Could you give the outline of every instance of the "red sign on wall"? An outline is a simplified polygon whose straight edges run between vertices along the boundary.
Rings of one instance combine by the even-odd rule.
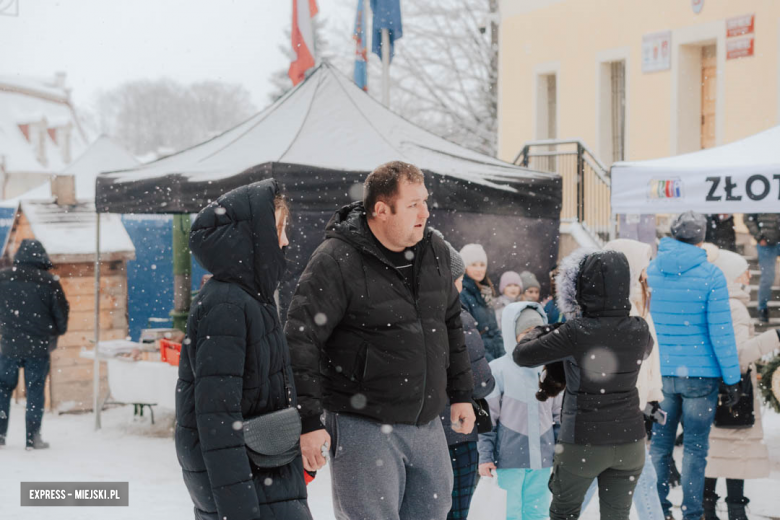
[[[726,48],[727,60],[742,58],[752,56],[754,55],[754,36],[727,41]]]
[[[754,31],[755,14],[745,15],[731,18],[726,20],[727,37],[732,37],[741,36],[747,34],[752,34]]]

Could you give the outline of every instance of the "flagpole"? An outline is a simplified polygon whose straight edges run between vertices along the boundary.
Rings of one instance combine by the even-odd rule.
[[[390,79],[389,75],[390,65],[390,43],[389,28],[383,28],[381,32],[382,42],[382,68],[383,72],[382,77],[382,102],[384,106],[389,108],[390,96]]]

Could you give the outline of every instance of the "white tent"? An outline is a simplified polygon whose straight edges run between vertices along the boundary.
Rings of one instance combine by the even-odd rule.
[[[739,141],[717,147],[683,155],[654,160],[616,163],[611,169],[612,189],[611,201],[613,214],[644,214],[677,213],[692,210],[706,214],[721,213],[780,213],[780,125]]]

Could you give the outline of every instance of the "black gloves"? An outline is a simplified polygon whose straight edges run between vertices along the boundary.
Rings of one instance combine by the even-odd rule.
[[[741,386],[740,382],[735,384],[726,386],[725,389],[727,393],[724,400],[721,403],[722,405],[730,408],[737,404],[741,396]]]

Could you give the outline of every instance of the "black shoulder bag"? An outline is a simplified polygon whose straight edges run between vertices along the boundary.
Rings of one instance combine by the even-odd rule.
[[[725,429],[746,429],[750,428],[755,424],[754,403],[754,392],[751,375],[751,368],[743,376],[739,383],[740,387],[740,398],[736,405],[732,407],[728,407],[722,404],[727,398],[728,394],[725,383],[721,382],[718,394],[718,403],[713,426]]]
[[[292,406],[292,391],[287,374],[287,367],[284,367],[283,374],[288,407],[247,420],[243,424],[244,438],[249,458],[259,468],[274,468],[286,465],[293,461],[300,453],[300,439],[302,428],[300,415],[296,407]]]

